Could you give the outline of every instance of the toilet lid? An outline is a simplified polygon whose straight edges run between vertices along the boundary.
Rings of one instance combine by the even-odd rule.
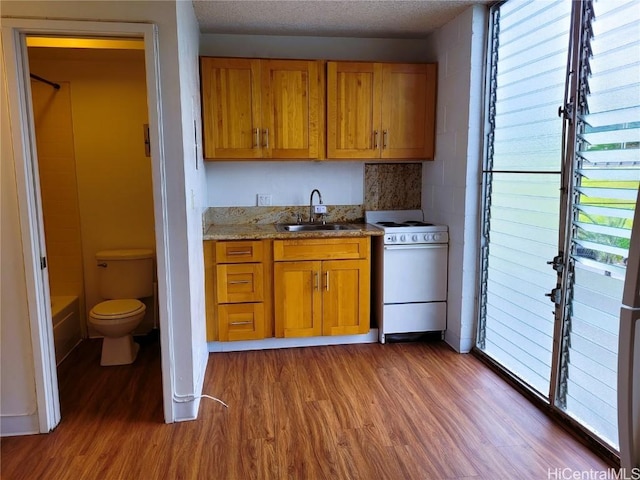
[[[145,309],[145,305],[137,299],[120,299],[118,300],[110,300],[102,302],[93,307],[91,314],[95,316],[104,318],[125,316],[132,315],[140,311]]]

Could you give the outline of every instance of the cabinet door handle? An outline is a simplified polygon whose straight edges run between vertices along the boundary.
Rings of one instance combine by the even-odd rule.
[[[325,274],[325,290],[328,291],[329,291],[329,271],[326,271]]]
[[[227,252],[227,256],[236,256],[251,255],[252,252],[250,250],[247,250],[243,251],[235,251]]]
[[[237,322],[232,322],[228,325],[233,326],[248,325],[254,323],[251,321],[235,321]]]
[[[385,149],[387,148],[388,132],[388,130],[383,130],[383,143],[382,148]]]
[[[264,129],[263,137],[264,143],[263,142],[263,147],[268,149],[269,147],[269,129],[267,128],[268,129]]]
[[[233,281],[229,281],[228,283],[232,285],[241,284],[247,284],[252,283],[248,280],[237,280]]]
[[[254,143],[253,148],[260,148],[260,137],[259,139],[260,134],[260,130],[259,128],[255,128],[254,131]]]
[[[316,290],[316,292],[319,288],[319,272],[314,272],[314,290]]]
[[[376,130],[374,130],[373,135],[373,148],[376,149],[378,148],[378,131]]]

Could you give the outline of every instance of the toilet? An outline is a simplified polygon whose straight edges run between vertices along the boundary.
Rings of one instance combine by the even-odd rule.
[[[105,300],[95,305],[89,313],[89,322],[98,332],[104,336],[101,357],[101,366],[132,364],[135,360],[140,347],[133,340],[132,333],[145,317],[146,305],[139,299],[153,296],[154,274],[154,258],[153,251],[149,249],[125,249],[123,250],[105,250],[96,253],[98,272],[99,294]]]

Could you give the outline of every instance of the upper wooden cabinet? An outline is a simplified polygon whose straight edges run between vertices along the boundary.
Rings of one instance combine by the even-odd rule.
[[[327,159],[434,159],[434,146],[437,64],[392,64],[353,62],[327,62]]]
[[[206,159],[258,159],[263,158],[286,159],[321,159],[324,154],[324,84],[323,61],[269,60],[201,57],[201,78],[203,121],[204,155]]]

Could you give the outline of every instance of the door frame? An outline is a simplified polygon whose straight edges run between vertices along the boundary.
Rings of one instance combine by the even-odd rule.
[[[41,267],[41,259],[46,257],[32,101],[29,83],[29,69],[26,36],[33,34],[66,37],[75,36],[140,38],[144,40],[146,80],[150,135],[158,288],[158,298],[164,414],[165,422],[175,422],[172,387],[173,367],[171,360],[174,342],[171,322],[169,254],[167,190],[163,133],[158,38],[156,24],[26,19],[11,18],[2,20],[2,41],[9,95],[9,110],[13,125],[12,136],[25,271],[27,297],[35,373],[36,398],[40,433],[50,432],[59,422],[61,418],[50,303],[47,267]]]

